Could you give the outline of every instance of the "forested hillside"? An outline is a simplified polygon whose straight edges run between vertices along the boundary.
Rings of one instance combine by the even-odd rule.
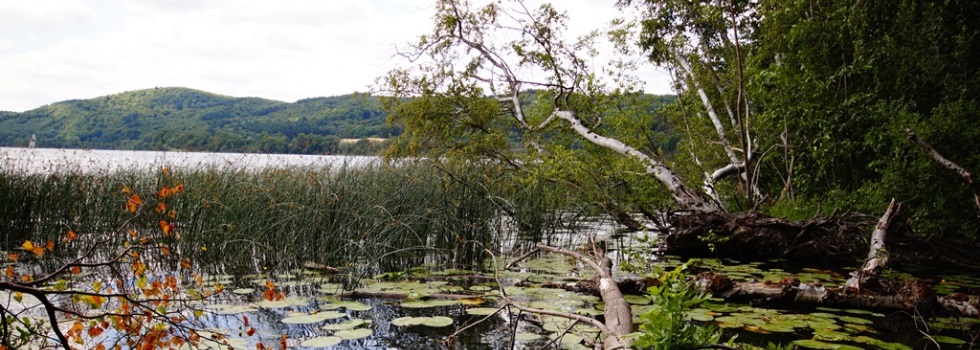
[[[375,153],[382,145],[365,141],[345,144],[341,139],[388,138],[401,133],[399,128],[386,126],[386,114],[377,105],[374,97],[353,95],[305,99],[292,103],[256,98],[234,98],[186,88],[155,88],[128,92],[84,100],[72,100],[56,103],[21,113],[0,112],[0,146],[27,146],[33,133],[36,137],[38,147],[147,150],[184,150],[207,151],[322,154],[327,153]]]

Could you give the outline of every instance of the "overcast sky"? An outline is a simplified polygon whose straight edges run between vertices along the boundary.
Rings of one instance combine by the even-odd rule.
[[[430,0],[42,0],[5,0],[0,7],[0,110],[23,111],[68,99],[89,98],[127,91],[157,87],[187,87],[235,97],[253,96],[291,102],[303,98],[338,95],[367,90],[374,79],[402,63],[392,57],[396,46],[410,42],[430,29],[433,6]],[[553,0],[557,8],[567,10],[571,18],[572,34],[598,28],[618,15],[613,0]],[[670,93],[664,75],[649,75],[646,91],[654,93]]]

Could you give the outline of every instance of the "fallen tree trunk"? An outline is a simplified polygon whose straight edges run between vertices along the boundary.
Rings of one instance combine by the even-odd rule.
[[[606,338],[603,344],[603,349],[626,349],[630,347],[630,340],[625,336],[633,332],[631,307],[626,301],[613,275],[611,260],[592,243],[593,257],[589,257],[577,252],[549,246],[539,243],[536,248],[548,252],[556,253],[572,257],[592,267],[596,272],[596,278],[600,296],[604,304],[603,314],[604,318],[604,330]]]
[[[854,216],[832,216],[825,218],[814,218],[802,221],[795,221],[765,216],[757,213],[746,212],[740,213],[685,213],[670,215],[669,220],[673,229],[665,239],[666,254],[686,256],[721,256],[741,260],[765,260],[775,258],[818,260],[843,260],[850,261],[859,256],[859,251],[863,251],[862,240],[854,238],[863,236],[866,231],[857,221],[868,221]]]
[[[694,284],[702,291],[733,301],[762,300],[775,303],[792,303],[822,306],[869,309],[917,311],[924,314],[935,312],[945,312],[950,314],[975,317],[980,315],[980,297],[957,294],[938,296],[933,289],[922,281],[910,279],[903,282],[890,293],[882,294],[858,293],[846,287],[826,287],[818,283],[803,284],[796,278],[775,281],[753,282],[738,282],[730,280],[725,276],[709,272],[703,272],[695,277]]]
[[[893,217],[898,213],[900,205],[896,204],[895,199],[892,199],[883,216],[881,217],[873,230],[869,244],[869,251],[864,264],[860,269],[852,273],[852,277],[846,281],[845,286],[859,291],[869,287],[873,288],[878,287],[878,279],[881,272],[887,264],[888,260],[888,252],[885,246],[885,239]]]

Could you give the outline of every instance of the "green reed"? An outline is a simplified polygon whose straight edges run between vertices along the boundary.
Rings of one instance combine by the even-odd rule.
[[[415,161],[315,168],[268,169],[262,170],[225,168],[179,169],[101,174],[58,172],[40,175],[0,172],[0,199],[5,209],[0,211],[0,227],[6,250],[14,248],[26,239],[41,241],[63,236],[67,232],[125,235],[129,229],[144,230],[156,229],[161,216],[129,214],[125,208],[129,195],[122,192],[125,186],[143,199],[143,206],[155,206],[157,189],[182,185],[186,191],[166,199],[167,211],[162,213],[180,235],[179,251],[214,272],[243,273],[289,270],[310,262],[338,267],[353,264],[379,270],[391,270],[428,263],[448,267],[468,267],[481,264],[487,256],[483,249],[498,250],[518,231],[537,231],[524,237],[540,237],[543,228],[554,225],[555,202],[545,201],[547,186],[522,184],[496,165]]]

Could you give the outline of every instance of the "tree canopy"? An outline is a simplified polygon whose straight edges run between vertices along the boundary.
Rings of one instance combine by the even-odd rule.
[[[844,1],[748,1],[692,2],[667,0],[619,1],[625,18],[580,38],[566,37],[567,16],[551,4],[531,9],[520,1],[485,2],[445,0],[437,2],[433,29],[403,53],[410,63],[379,80],[378,90],[386,95],[391,121],[406,128],[391,150],[392,155],[480,156],[507,162],[533,177],[546,173],[549,180],[583,186],[588,178],[605,179],[586,186],[606,197],[601,202],[627,203],[635,209],[661,208],[665,203],[695,211],[764,209],[775,215],[794,216],[828,213],[835,208],[881,212],[891,197],[904,201],[919,232],[934,234],[948,232],[973,236],[978,226],[969,186],[924,154],[905,137],[908,128],[966,169],[980,169],[977,120],[978,54],[980,50],[979,5],[969,1],[860,3]],[[665,104],[645,104],[629,71],[638,68],[625,54],[640,52],[652,63],[671,70],[679,96]],[[600,45],[595,44],[607,36],[616,44],[610,66],[595,65]],[[609,187],[635,194],[629,198],[607,196]]]

